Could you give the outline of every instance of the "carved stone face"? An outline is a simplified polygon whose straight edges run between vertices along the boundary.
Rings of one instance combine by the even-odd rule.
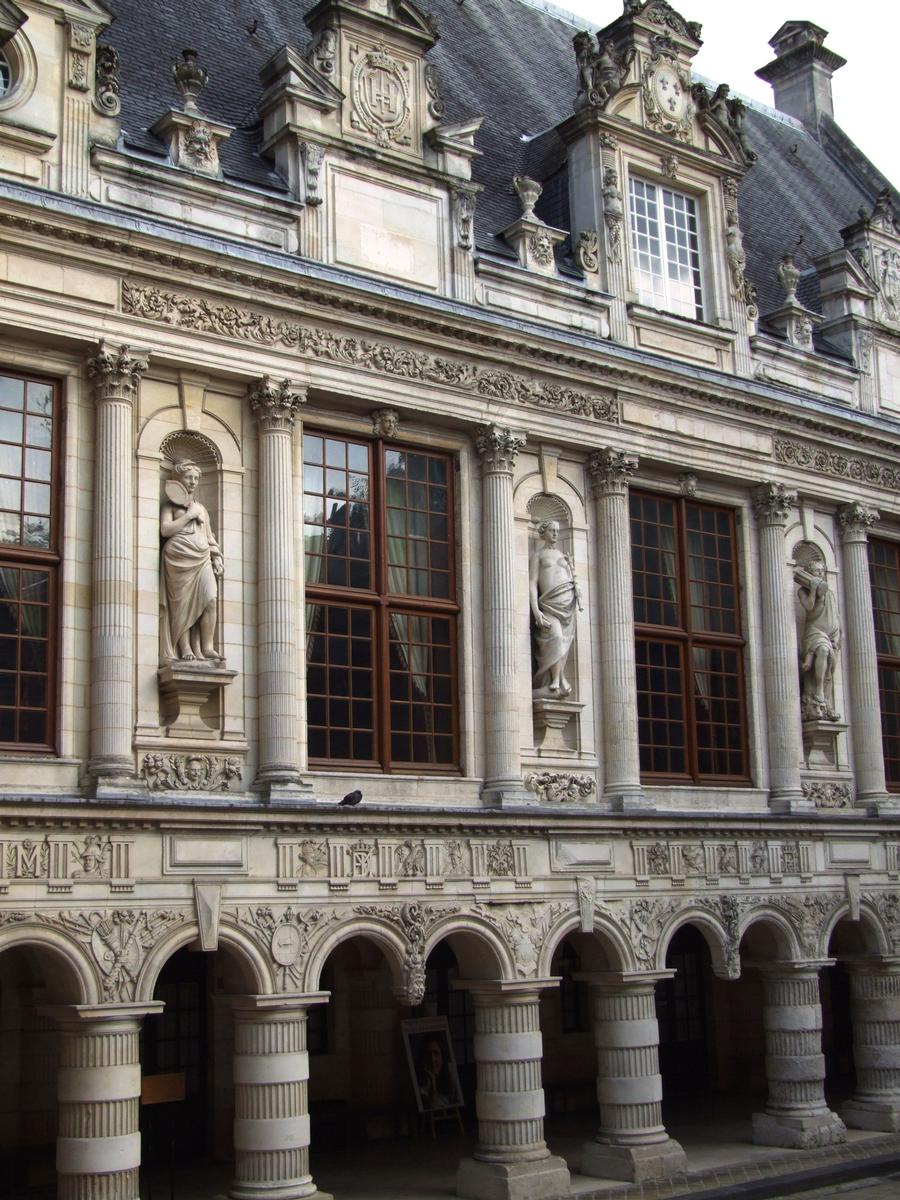
[[[546,544],[553,547],[558,541],[560,529],[558,521],[549,521],[544,527],[542,536]]]
[[[199,468],[192,466],[184,469],[180,476],[181,480],[186,491],[190,494],[194,492],[201,476]]]
[[[197,784],[202,782],[204,773],[202,760],[195,758],[191,758],[187,760],[185,767],[185,776],[190,783]]]

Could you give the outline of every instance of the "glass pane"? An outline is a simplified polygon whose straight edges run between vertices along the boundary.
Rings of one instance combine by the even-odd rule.
[[[0,509],[17,511],[21,509],[22,495],[22,486],[19,480],[0,477]]]
[[[51,477],[51,455],[48,451],[28,448],[25,452],[25,474],[27,478],[45,481],[49,481]]]
[[[21,539],[21,530],[20,515],[6,512],[0,512],[0,543],[7,544],[19,544]]]
[[[22,571],[22,599],[35,603],[49,603],[49,574],[45,571]]]
[[[19,597],[19,572],[16,568],[8,567],[0,567],[0,599],[8,599],[17,600]]]
[[[34,516],[27,516],[23,518],[24,530],[24,545],[47,550],[50,545],[50,523],[49,518]]]
[[[18,409],[22,409],[24,401],[24,381],[8,377],[0,376],[0,407]]]
[[[27,411],[51,416],[53,409],[53,390],[51,385],[29,381],[27,385]]]
[[[4,475],[13,475],[20,478],[22,472],[22,450],[18,447],[4,444],[0,444],[0,472]]]
[[[22,442],[23,419],[21,414],[0,408],[0,440],[8,442]]]
[[[50,448],[52,440],[52,423],[48,417],[29,415],[26,420],[26,441],[29,445]]]
[[[29,513],[42,514],[50,514],[51,489],[49,485],[31,482],[27,482],[24,487],[24,510]]]
[[[319,464],[323,463],[324,447],[323,439],[319,436],[308,433],[304,433],[303,438],[303,458],[304,464]],[[306,472],[304,472],[304,478],[306,478]]]
[[[24,743],[35,744],[46,744],[48,740],[47,735],[47,714],[43,712],[23,711],[19,715],[19,740]]]

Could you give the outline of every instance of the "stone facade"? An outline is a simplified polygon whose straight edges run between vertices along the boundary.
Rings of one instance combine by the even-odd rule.
[[[900,1132],[900,833],[895,741],[882,735],[886,630],[874,616],[869,544],[900,545],[900,230],[891,189],[824,197],[831,167],[810,115],[839,61],[808,21],[782,27],[768,69],[785,111],[754,110],[691,77],[701,30],[660,0],[627,4],[597,40],[513,0],[499,0],[544,48],[547,74],[526,120],[553,134],[520,140],[520,123],[470,94],[444,96],[435,63],[464,46],[466,10],[440,0],[441,28],[408,0],[261,5],[276,42],[165,59],[137,97],[119,85],[118,62],[157,37],[138,4],[72,6],[0,3],[0,46],[10,79],[0,97],[0,441],[3,517],[0,580],[48,578],[46,600],[4,592],[2,673],[0,771],[0,1004],[2,1145],[56,1144],[60,1195],[85,1200],[138,1200],[140,1035],[162,1019],[170,967],[190,948],[216,963],[209,1014],[210,1143],[234,1162],[233,1198],[317,1196],[311,1114],[323,1101],[354,1104],[374,1132],[410,1104],[398,1054],[400,1015],[445,1015],[435,964],[465,993],[477,1140],[458,1168],[458,1194],[491,1200],[564,1196],[571,1173],[545,1140],[546,1101],[563,1112],[585,1079],[599,1104],[579,1170],[600,1178],[641,1181],[678,1176],[688,1160],[662,1119],[667,1079],[657,1001],[676,974],[671,946],[688,926],[704,938],[709,1004],[754,1028],[749,1076],[768,1089],[746,1139],[783,1148],[834,1145],[852,1128]],[[753,172],[770,126],[790,127],[824,193],[796,200],[826,251],[807,261],[772,246]],[[826,1103],[823,1029],[837,962],[847,976],[855,1091],[836,1114]],[[209,613],[215,654],[163,652],[161,610],[174,594],[192,622]],[[536,616],[558,623],[564,682],[535,684]],[[340,1026],[341,1066],[325,1082],[320,1030]],[[561,572],[529,603],[542,544]],[[719,1076],[740,1091],[740,1050],[719,1047]],[[184,37],[204,34],[199,8],[186,5]],[[39,639],[52,666],[26,666]],[[659,210],[685,235],[667,244]],[[588,1016],[562,1019],[577,994]],[[188,463],[197,499],[176,481]],[[42,387],[55,409],[29,408]]]

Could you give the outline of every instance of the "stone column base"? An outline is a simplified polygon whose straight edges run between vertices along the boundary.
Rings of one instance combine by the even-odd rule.
[[[229,1200],[334,1200],[334,1195],[317,1190],[308,1193],[302,1186],[298,1188],[275,1185],[268,1187],[264,1184],[245,1185],[233,1185],[227,1194]]]
[[[837,1114],[829,1111],[812,1116],[778,1116],[767,1113],[754,1113],[752,1119],[752,1140],[753,1144],[802,1149],[822,1147],[846,1142],[846,1126]]]
[[[461,1159],[457,1174],[457,1195],[472,1200],[546,1200],[569,1193],[570,1174],[564,1159],[554,1156],[548,1156],[539,1160],[511,1164],[484,1162],[473,1159]]]
[[[900,1132],[900,1097],[895,1098],[882,1101],[869,1101],[852,1099],[841,1106],[840,1115],[848,1128],[895,1133]]]
[[[597,1141],[584,1143],[581,1174],[597,1178],[606,1178],[638,1183],[667,1180],[687,1172],[688,1168],[685,1154],[680,1144],[671,1137],[657,1143],[631,1146],[608,1144]]]

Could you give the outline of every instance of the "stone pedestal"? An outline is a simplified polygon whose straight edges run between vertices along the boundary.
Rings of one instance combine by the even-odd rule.
[[[139,1042],[141,1018],[149,1012],[160,1012],[163,1005],[124,1005],[49,1009],[62,1028],[60,1063],[57,1079],[58,1105],[58,1131],[56,1147],[57,1200],[139,1200],[139,1171],[141,1159],[139,1112],[141,1085]]]
[[[585,1144],[581,1172],[586,1175],[639,1183],[667,1179],[687,1172],[687,1162],[681,1145],[667,1134],[661,1116],[662,1086],[658,1056],[659,1035],[655,1004],[655,983],[671,975],[671,971],[636,975],[606,972],[578,975],[590,985],[594,1018],[594,1032],[598,1063],[597,1091],[600,1113],[599,1129],[595,1139]]]
[[[158,670],[158,677],[164,717],[167,721],[166,734],[170,737],[207,740],[221,737],[220,728],[209,725],[200,714],[213,697],[221,694],[236,676],[237,672],[205,660],[174,661]],[[221,712],[221,699],[218,707]]]
[[[803,796],[801,780],[802,745],[793,604],[788,585],[784,529],[797,496],[778,483],[765,483],[753,490],[752,499],[758,527],[762,626],[762,662],[765,687],[770,787],[770,807],[774,812],[787,813],[812,811],[815,805]]]
[[[802,724],[802,733],[805,765],[811,770],[834,770],[840,763],[838,740],[841,734],[845,733],[848,727],[845,723],[822,720],[804,720]]]
[[[490,425],[479,428],[475,445],[482,462],[484,655],[483,678],[485,746],[485,762],[483,796],[489,803],[498,805],[527,803],[531,798],[523,785],[521,775],[517,631],[523,618],[517,611],[515,592],[513,474],[516,458],[526,439],[506,428]]]
[[[333,1200],[317,1190],[309,1170],[310,1122],[308,1112],[308,1087],[307,1016],[310,1005],[327,1002],[328,992],[290,995],[234,997],[232,1004],[234,1015],[234,1180],[228,1194],[234,1200],[301,1200],[312,1196],[320,1200]]]
[[[822,1019],[819,991],[819,970],[823,963],[777,963],[763,969],[765,1046],[768,1095],[764,1111],[753,1114],[752,1123],[754,1144],[794,1148],[819,1147],[846,1142],[846,1129],[840,1118],[827,1107],[824,1094],[825,1064],[821,1041]]]
[[[632,587],[631,577],[628,481],[637,469],[638,458],[610,449],[593,453],[588,464],[597,511],[598,548],[597,623],[600,652],[604,797],[615,811],[632,811],[649,807],[641,789]]]
[[[476,1111],[478,1120],[478,1142],[472,1158],[461,1161],[457,1177],[457,1195],[475,1200],[543,1200],[568,1193],[571,1178],[564,1160],[551,1155],[544,1140],[544,1095],[541,1083],[542,1041],[539,1022],[539,1001],[541,989],[559,984],[557,980],[478,981],[458,985],[470,989],[475,1007],[474,1051],[477,1065]]]
[[[889,797],[886,789],[875,632],[867,547],[868,532],[880,520],[878,511],[856,501],[838,509],[842,540],[846,635],[844,652],[850,692],[850,721],[856,782],[856,805],[892,810],[897,800]]]
[[[91,753],[88,770],[97,783],[134,779],[133,737],[135,692],[134,681],[134,589],[133,448],[134,408],[140,377],[148,363],[131,356],[126,345],[113,352],[101,340],[97,354],[88,361],[87,372],[94,383],[96,406],[93,514],[91,649]]]
[[[894,1133],[900,1132],[900,959],[849,963],[853,1030],[853,1054],[856,1077],[856,1088],[853,1096],[840,1110],[847,1127]]]
[[[577,721],[584,704],[576,701],[537,697],[532,702],[536,749],[538,754],[559,757],[574,756],[577,751],[577,738],[575,746],[569,745],[565,737],[565,731],[573,720]]]

